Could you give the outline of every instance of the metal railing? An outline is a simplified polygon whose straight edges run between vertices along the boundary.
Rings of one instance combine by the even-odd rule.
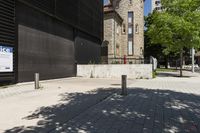
[[[150,59],[138,58],[108,58],[107,62],[109,63],[107,64],[150,64]]]

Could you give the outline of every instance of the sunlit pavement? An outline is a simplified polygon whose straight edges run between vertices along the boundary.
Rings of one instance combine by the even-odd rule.
[[[32,84],[18,86],[14,86],[16,93],[11,93],[14,91],[12,87],[6,89],[10,91],[10,92],[5,93],[6,90],[0,90],[0,121],[0,131],[9,133],[20,132],[24,133],[27,132],[50,132],[85,133],[155,133],[174,133],[178,132],[199,133],[200,129],[200,77],[197,75],[194,76],[181,78],[173,76],[157,77],[159,78],[148,80],[130,80],[128,83],[129,90],[127,96],[120,96],[120,80],[110,79],[94,79],[72,78],[42,83],[43,89],[36,91],[32,89]]]

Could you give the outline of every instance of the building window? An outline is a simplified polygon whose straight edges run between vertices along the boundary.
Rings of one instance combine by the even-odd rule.
[[[118,57],[120,54],[119,45],[118,43],[116,46],[116,53]]]
[[[142,56],[144,55],[144,51],[142,47],[140,47],[140,52]]]
[[[117,1],[115,7],[117,8],[115,9],[119,9],[119,2],[121,1]]]
[[[133,23],[133,12],[128,12],[128,22],[129,24]]]
[[[143,4],[144,0],[141,0],[141,8],[145,7],[144,6],[144,2]]]
[[[138,33],[139,33],[139,25],[137,23],[135,27],[135,32]]]
[[[128,33],[129,35],[132,34],[132,28],[130,26],[128,29]]]
[[[157,5],[161,4],[161,2],[159,1],[155,1],[156,6]]]
[[[133,12],[128,12],[128,55],[133,55],[133,21],[134,23],[133,18]]]
[[[160,11],[162,10],[162,7],[158,6],[160,7],[156,7],[155,10]]]
[[[122,26],[122,34],[125,34],[126,32],[126,25],[124,23]]]
[[[116,32],[118,36],[119,34],[119,24],[117,24],[117,27]]]
[[[133,55],[133,41],[131,40],[129,41],[128,42],[128,55]]]
[[[132,4],[132,0],[129,0],[129,4],[131,5]]]

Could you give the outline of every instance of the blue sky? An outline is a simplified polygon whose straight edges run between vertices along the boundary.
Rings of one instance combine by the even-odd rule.
[[[104,3],[108,3],[109,0],[104,0]]]
[[[151,9],[151,0],[145,0],[144,11],[144,15],[146,16],[150,13]],[[104,0],[104,3],[107,3],[108,1],[109,0]]]
[[[144,11],[144,15],[147,16],[151,11],[151,0],[145,0]]]

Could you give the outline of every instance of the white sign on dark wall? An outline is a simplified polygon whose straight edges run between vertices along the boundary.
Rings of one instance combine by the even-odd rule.
[[[13,72],[13,47],[3,46],[0,45],[0,72]]]

